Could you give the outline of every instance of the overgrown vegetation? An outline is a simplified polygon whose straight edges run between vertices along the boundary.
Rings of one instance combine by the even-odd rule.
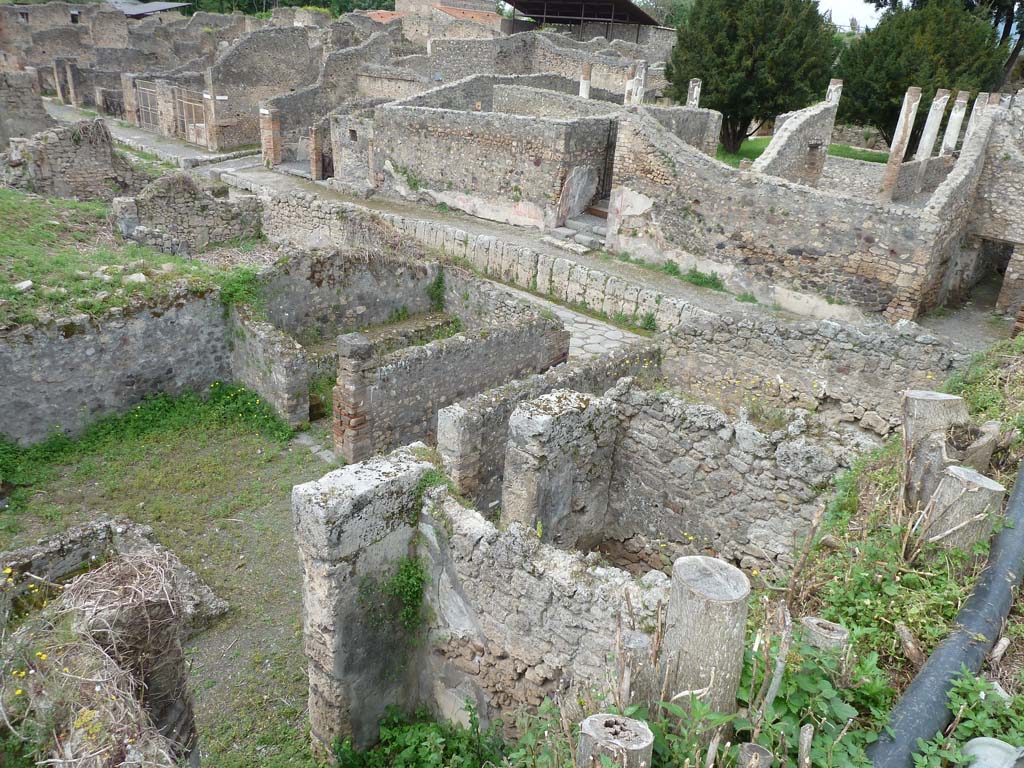
[[[137,245],[120,243],[109,231],[109,205],[101,202],[79,202],[41,197],[0,188],[0,236],[4,257],[0,264],[0,327],[36,323],[42,318],[80,313],[99,315],[117,307],[126,307],[134,301],[154,299],[179,286],[198,294],[220,287],[225,303],[260,303],[254,269],[244,267],[226,271],[213,269],[199,262],[186,260]],[[136,271],[146,274],[146,282],[123,282],[123,277]],[[23,289],[14,286],[29,280],[33,286]]]
[[[653,263],[634,257],[627,253],[609,254],[603,251],[600,256],[607,259],[614,259],[640,267],[647,270],[667,275],[699,287],[719,291],[726,291],[724,282],[718,274],[704,272],[693,266],[684,272],[676,262],[667,261],[660,263]]]
[[[431,307],[432,311],[443,311],[445,307],[445,294],[446,290],[444,273],[443,268],[439,268],[437,275],[427,288],[427,294]]]
[[[717,159],[734,167],[738,167],[742,160],[756,160],[764,152],[771,140],[771,137],[758,137],[745,140],[736,152],[728,152],[724,145],[720,144],[716,155]],[[842,144],[830,144],[828,154],[832,156],[869,162],[886,163],[888,159],[888,152],[865,149]]]

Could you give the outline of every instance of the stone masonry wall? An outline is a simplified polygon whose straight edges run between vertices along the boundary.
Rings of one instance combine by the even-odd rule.
[[[502,532],[440,491],[422,492],[419,481],[433,466],[419,458],[421,446],[410,446],[387,456],[337,470],[293,490],[292,504],[304,574],[304,633],[310,683],[309,709],[314,746],[323,753],[338,738],[350,737],[358,748],[376,742],[378,721],[388,705],[428,706],[442,717],[459,720],[466,700],[475,702],[484,724],[501,715],[510,724],[518,713],[556,693],[577,694],[590,686],[605,688],[615,641],[614,626],[637,629],[653,627],[659,607],[669,603],[668,577],[656,571],[638,581],[618,569],[596,565],[596,560],[541,544],[533,532],[517,524]],[[425,642],[411,638],[372,602],[375,589],[409,556],[421,557],[427,567]]]
[[[230,359],[223,307],[216,295],[198,298],[181,293],[127,315],[98,321],[82,316],[43,327],[21,326],[0,336],[0,370],[4,371],[0,397],[6,407],[0,411],[0,434],[23,445],[41,441],[55,431],[73,435],[100,416],[120,412],[155,393],[179,394],[187,389],[204,390],[215,381],[231,380]]]
[[[254,196],[242,196],[231,199],[214,197],[210,192],[202,188],[194,177],[186,173],[173,173],[161,177],[149,184],[135,198],[115,198],[113,205],[114,224],[124,237],[156,247],[163,251],[187,255],[212,243],[222,243],[230,240],[257,237],[260,233],[260,215],[258,202]]]
[[[830,191],[837,194],[846,195],[872,200],[877,199],[886,168],[886,164],[832,156],[827,156],[817,187],[821,189]]]
[[[1024,217],[1015,203],[1024,197],[1024,90],[1017,93],[1004,119],[995,126],[987,149],[984,172],[980,180],[974,206],[970,211],[969,231],[981,237],[1020,244],[1024,244]]]
[[[776,121],[776,131],[765,151],[753,163],[752,170],[816,187],[825,163],[839,102],[824,101],[802,110],[779,116]]]
[[[309,379],[307,358],[302,347],[290,336],[264,321],[257,318],[247,308],[236,308],[232,313],[230,324],[231,340],[230,364],[234,380],[259,394],[289,424],[296,426],[309,421]]]
[[[674,135],[713,158],[717,152],[723,114],[714,110],[684,106],[670,107],[659,107],[647,105],[640,108],[636,111],[653,118]]]
[[[500,503],[510,418],[518,405],[557,389],[564,389],[590,393],[600,393],[611,387],[619,378],[630,376],[660,376],[660,349],[654,344],[648,344],[640,348],[633,347],[617,349],[609,354],[572,364],[557,366],[543,373],[517,380],[459,401],[438,412],[437,446],[446,470],[460,495],[472,500],[479,509],[487,511]]]
[[[569,335],[557,321],[536,317],[515,324],[480,328],[422,346],[402,349],[377,359],[371,342],[359,333],[338,338],[339,361],[338,382],[334,390],[334,442],[337,451],[349,461],[358,461],[370,455],[421,439],[433,442],[437,428],[437,411],[450,403],[522,376],[543,371],[565,360],[568,354]]]
[[[14,188],[39,194],[73,198],[110,200],[119,195],[136,191],[147,179],[136,174],[129,163],[114,150],[111,136],[103,120],[99,118],[45,131],[30,138],[16,138],[11,140],[9,150],[0,156],[0,180]]]
[[[665,339],[662,369],[671,386],[686,392],[712,394],[716,402],[757,402],[835,412],[840,421],[852,421],[881,434],[898,425],[902,390],[933,387],[966,362],[968,356],[912,324],[862,329],[829,321],[793,321],[725,315],[698,319],[670,330]]]
[[[45,110],[40,96],[38,75],[33,72],[0,71],[0,148],[6,147],[10,138],[31,136],[55,125],[54,121]]]
[[[803,421],[797,420],[784,430],[765,432],[745,420],[735,421],[711,406],[690,404],[671,393],[656,394],[625,386],[607,393],[616,404],[621,424],[610,475],[607,515],[602,531],[606,537],[628,539],[637,534],[681,542],[702,553],[710,552],[748,567],[778,562],[789,564],[807,534],[812,518],[838,466],[830,450],[803,433]]]
[[[882,312],[889,318],[912,317],[930,305],[923,296],[925,285],[933,275],[932,253],[940,221],[897,205],[885,205],[839,196],[762,174],[733,169],[698,152],[663,129],[658,123],[641,115],[620,120],[615,159],[607,243],[611,249],[656,262],[675,261],[684,269],[694,266],[723,275],[739,290],[748,290],[771,302],[808,306],[826,300],[851,302],[869,312]]]

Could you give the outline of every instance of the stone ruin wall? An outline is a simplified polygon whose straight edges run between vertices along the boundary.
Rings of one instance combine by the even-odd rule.
[[[685,106],[673,107],[662,107],[646,105],[637,109],[639,113],[652,117],[675,136],[709,156],[714,157],[717,153],[722,120],[722,113],[712,110]]]
[[[569,335],[556,320],[524,316],[517,323],[484,327],[420,346],[403,349],[378,358],[371,342],[359,333],[343,336],[338,339],[339,363],[337,385],[334,389],[334,449],[349,461],[359,461],[371,455],[419,440],[435,441],[438,411],[453,402],[528,374],[541,372],[566,360],[568,355]]]
[[[257,238],[261,234],[259,204],[254,196],[216,197],[209,190],[202,188],[194,177],[185,173],[175,173],[162,176],[145,187],[134,198],[114,198],[112,210],[115,228],[124,237],[165,252],[186,256],[209,245],[239,239]]]
[[[293,489],[292,503],[304,575],[304,630],[310,682],[309,710],[314,744],[326,749],[336,737],[352,737],[355,746],[371,745],[377,738],[377,724],[387,705],[429,705],[444,716],[457,717],[466,699],[478,701],[483,721],[503,714],[509,722],[523,706],[535,705],[554,691],[604,685],[614,644],[613,625],[653,628],[658,603],[668,604],[668,579],[656,571],[639,583],[621,570],[596,565],[596,560],[541,544],[533,532],[516,525],[503,532],[448,497],[428,494],[426,508],[419,481],[432,467],[414,445],[384,457],[344,468]],[[358,594],[383,579],[411,553],[426,559],[430,579],[425,598],[429,618],[425,644],[413,646],[387,623],[373,620]]]
[[[38,73],[31,72],[0,71],[0,151],[6,148],[10,139],[14,137],[28,137],[53,127],[55,122],[46,111],[40,96]]]
[[[824,101],[802,110],[780,115],[776,120],[776,130],[767,148],[753,163],[751,170],[813,187],[818,185],[827,157],[828,149],[838,107],[838,102]]]
[[[437,447],[446,471],[460,495],[471,500],[478,509],[489,511],[500,504],[510,417],[518,405],[557,389],[569,389],[582,392],[599,393],[611,387],[617,380],[624,377],[655,378],[659,376],[661,351],[656,343],[647,343],[640,348],[633,346],[616,350],[606,355],[551,369],[543,373],[519,379],[459,401],[438,411]]]
[[[883,435],[899,424],[900,393],[905,389],[934,386],[967,362],[967,355],[912,324],[863,329],[831,321],[787,321],[779,319],[724,315],[698,318],[667,331],[662,367],[668,381],[684,392],[711,392],[717,402],[740,404],[758,400],[763,403],[835,413],[839,420],[852,422]]]
[[[157,391],[176,395],[188,390],[202,391],[216,381],[231,380],[230,355],[223,308],[216,295],[197,298],[181,292],[127,312],[122,316],[106,317],[100,320],[84,316],[59,319],[45,325],[18,327],[0,332],[0,370],[5,371],[2,399],[8,405],[0,413],[0,435],[23,445],[45,440],[54,431],[75,435],[102,415],[122,412]]]
[[[119,194],[135,192],[148,180],[136,173],[128,162],[114,150],[112,138],[103,120],[98,118],[47,130],[32,137],[12,139],[8,150],[0,156],[0,176],[5,184],[19,190],[38,194],[70,198],[111,200]]]
[[[930,278],[931,249],[922,245],[934,239],[939,222],[906,209],[843,197],[757,173],[738,171],[706,156],[667,133],[651,119],[621,119],[616,147],[608,246],[657,263],[669,259],[684,268],[694,267],[723,274],[737,290],[766,291],[769,285],[777,288],[764,298],[786,305],[790,300],[804,309],[826,300],[845,301],[892,318],[913,317],[921,310],[920,287]],[[916,226],[908,226],[908,219],[917,216]]]

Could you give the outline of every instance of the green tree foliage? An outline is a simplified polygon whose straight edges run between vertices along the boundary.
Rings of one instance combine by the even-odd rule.
[[[823,98],[837,53],[834,25],[820,13],[816,0],[695,0],[685,21],[677,30],[677,42],[667,68],[672,94],[678,101],[685,98],[688,81],[695,77],[702,79],[702,104],[723,113],[722,141],[728,151],[737,152],[755,120],[772,119],[778,114],[798,109]]]
[[[886,12],[876,27],[852,43],[843,53],[839,61],[838,75],[845,83],[840,107],[840,118],[847,121],[876,127],[888,141],[892,138],[906,89],[913,85],[921,87],[923,95],[918,114],[926,114],[936,89],[965,90],[975,93],[998,85],[1002,77],[1002,67],[1006,54],[1005,45],[998,45],[995,30],[981,15],[965,10],[959,0],[932,0],[920,9],[897,9]],[[919,133],[924,121],[918,118],[916,128]]]

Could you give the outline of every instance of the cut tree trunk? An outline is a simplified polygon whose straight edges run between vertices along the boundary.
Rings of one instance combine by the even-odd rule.
[[[738,753],[737,762],[738,768],[771,768],[774,762],[774,758],[771,752],[762,746],[748,742],[740,745]]]
[[[690,696],[697,696],[714,712],[730,714],[737,709],[736,695],[743,663],[747,613],[747,600],[750,590],[749,580],[741,571],[725,561],[705,556],[689,556],[676,559],[672,573],[672,589],[667,612],[666,629],[662,652],[662,679],[667,679],[669,697],[677,699],[684,705]]]
[[[928,542],[937,543],[944,548],[970,551],[975,544],[988,538],[992,530],[992,520],[1000,513],[1005,495],[1005,487],[967,467],[949,467],[945,472],[931,500],[931,508],[924,537]]]
[[[801,619],[801,623],[804,629],[804,639],[812,646],[825,650],[835,650],[844,651],[849,644],[849,631],[842,625],[827,621],[818,617],[806,616]]]
[[[910,449],[920,440],[935,432],[947,433],[951,426],[969,423],[969,416],[966,403],[961,397],[937,392],[916,390],[906,390],[903,399],[903,413],[905,448]]]
[[[635,705],[646,706],[651,713],[657,705],[660,694],[660,687],[652,653],[652,641],[650,636],[642,632],[629,630],[622,632],[621,644],[618,650],[619,660],[619,685],[620,701],[623,706]]]
[[[599,768],[607,763],[603,758],[609,758],[615,768],[650,768],[654,739],[652,732],[646,724],[640,721],[614,714],[596,714],[588,717],[582,722],[577,752],[576,768]]]

